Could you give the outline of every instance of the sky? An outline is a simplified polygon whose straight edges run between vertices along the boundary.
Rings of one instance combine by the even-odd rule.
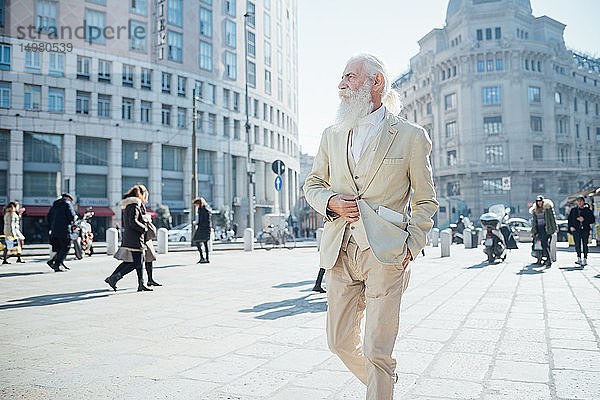
[[[311,155],[316,154],[322,131],[334,121],[338,103],[337,88],[345,63],[352,55],[363,52],[374,53],[386,63],[390,75],[394,78],[408,69],[410,59],[420,51],[417,41],[434,28],[440,28],[444,26],[448,0],[298,0],[299,41],[298,46],[299,72],[299,134],[301,150]],[[568,46],[600,57],[600,29],[598,22],[600,15],[600,0],[531,0],[534,17],[546,15],[567,25],[565,29],[565,41]]]

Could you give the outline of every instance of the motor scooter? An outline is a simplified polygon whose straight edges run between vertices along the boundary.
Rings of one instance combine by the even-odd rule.
[[[518,249],[512,230],[506,223],[511,208],[506,208],[501,203],[490,207],[488,213],[484,213],[480,218],[480,222],[485,230],[484,243],[484,247],[483,251],[487,255],[488,263],[492,263],[498,259],[505,260],[509,249]]]
[[[80,260],[83,258],[84,254],[92,255],[94,251],[93,246],[93,240],[94,236],[92,232],[92,227],[89,221],[90,221],[94,214],[94,211],[89,210],[84,213],[83,217],[77,217],[71,226],[71,238],[73,245],[76,258]]]

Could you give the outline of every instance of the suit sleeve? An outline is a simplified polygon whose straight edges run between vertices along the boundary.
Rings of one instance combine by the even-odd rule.
[[[425,130],[421,128],[413,140],[413,146],[409,164],[409,177],[412,191],[411,204],[411,216],[407,230],[409,234],[407,241],[407,245],[414,259],[424,247],[426,243],[426,236],[433,226],[433,216],[436,212],[438,208],[438,202],[436,196],[432,175],[432,171],[429,157],[431,149],[431,142]]]
[[[326,221],[332,221],[338,217],[334,213],[328,212],[327,207],[329,199],[337,194],[332,190],[329,182],[330,178],[328,140],[327,129],[323,134],[318,152],[314,160],[312,169],[306,179],[303,189],[306,199],[310,206],[323,216]]]

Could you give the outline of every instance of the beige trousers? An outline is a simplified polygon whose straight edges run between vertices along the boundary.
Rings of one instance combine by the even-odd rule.
[[[393,400],[393,386],[395,382],[395,371],[396,363],[392,356],[392,352],[398,332],[401,297],[408,284],[410,275],[410,265],[404,270],[401,265],[387,265],[379,262],[370,249],[361,251],[351,237],[347,244],[343,244],[336,262],[332,268],[326,271],[327,293],[328,299],[327,332],[328,345],[332,352],[338,355],[352,373],[367,386],[367,400]],[[360,324],[366,308],[364,343],[361,347],[360,341]]]

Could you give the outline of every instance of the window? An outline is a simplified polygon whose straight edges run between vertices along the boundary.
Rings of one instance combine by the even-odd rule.
[[[454,93],[448,95],[447,96],[446,94],[444,103],[445,105],[445,110],[447,110],[452,109],[456,107],[456,94]]]
[[[183,187],[184,187],[182,179],[164,178],[163,176],[162,181],[162,196],[163,200],[168,201],[182,201],[184,193]]]
[[[432,113],[432,103],[430,102],[429,101],[426,105],[426,113],[427,115],[431,115]]]
[[[446,123],[445,130],[446,138],[451,138],[456,136],[456,123],[455,121],[451,121],[453,122]]]
[[[235,49],[236,47],[236,23],[228,19],[225,22],[225,44],[230,47]]]
[[[140,106],[141,114],[140,121],[143,123],[151,123],[152,107],[152,103],[148,101],[141,101]]]
[[[266,11],[264,14],[264,35],[266,38],[270,38],[271,36],[271,23],[270,16]]]
[[[532,193],[541,194],[545,193],[545,179],[543,178],[533,178],[532,181]]]
[[[587,135],[587,140],[591,140],[590,132],[590,128],[589,125],[586,129]]]
[[[209,134],[215,135],[216,133],[216,114],[209,113],[208,118],[208,123],[207,130]]]
[[[146,47],[147,37],[147,24],[133,20],[129,20],[129,24],[130,46],[130,50],[132,50],[145,53],[147,49]]]
[[[134,142],[126,141],[122,141],[122,166],[126,168],[148,168],[149,164],[149,145],[145,143]],[[128,183],[126,190],[127,190],[136,183],[129,185]],[[124,182],[126,177],[123,177]]]
[[[588,100],[585,100],[584,105],[585,114],[587,115],[589,112],[589,105]]]
[[[447,196],[456,196],[460,195],[460,183],[459,181],[455,181],[453,182],[447,182]]]
[[[85,11],[86,33],[86,39],[89,43],[93,43],[104,44],[105,40],[104,30],[106,25],[105,22],[107,13],[89,9],[86,9]]]
[[[162,170],[171,171],[177,171],[184,172],[185,150],[186,149],[177,147],[162,145]]]
[[[503,179],[500,178],[496,179],[484,179],[483,182],[483,193],[488,194],[495,194],[502,193],[502,180]]]
[[[599,141],[600,141],[600,127],[597,127],[596,130],[596,140]]]
[[[486,36],[486,40],[491,40],[492,38],[492,29],[490,28],[486,28],[485,30]]]
[[[281,51],[277,51],[277,70],[279,74],[282,74],[283,70],[283,60]]]
[[[42,52],[35,51],[31,50],[25,50],[25,69],[27,72],[40,73],[41,63],[41,56]]]
[[[109,161],[108,154],[108,140],[80,136],[76,136],[76,163],[80,165],[84,165],[107,166]]]
[[[62,144],[62,138],[60,135],[38,134],[25,132],[23,138],[23,162],[30,162],[58,164],[61,164]]]
[[[122,69],[122,82],[123,86],[133,87],[133,82],[134,66],[125,64],[123,64]]]
[[[484,134],[489,135],[497,135],[502,133],[502,116],[494,116],[490,117],[483,117],[483,126]]]
[[[51,112],[60,112],[60,113],[64,112],[64,89],[60,88],[54,88],[50,87],[48,91],[48,111]]]
[[[215,104],[215,85],[210,84],[206,84],[206,89],[203,94],[206,95],[202,98],[205,99],[208,104]]]
[[[252,31],[247,31],[247,37],[248,41],[247,46],[248,55],[251,57],[255,58],[256,48],[255,39],[255,35]]]
[[[447,152],[447,165],[450,166],[454,166],[458,163],[457,162],[456,150],[452,150]]]
[[[252,27],[255,27],[255,5],[252,1],[247,1],[247,6],[246,8],[249,15],[247,21],[248,21],[248,25]]]
[[[556,123],[556,129],[558,134],[566,134],[567,132],[567,120],[564,118],[557,118]]]
[[[541,101],[541,91],[539,87],[535,87],[529,86],[528,91],[528,95],[529,103],[540,103]]]
[[[578,110],[578,106],[577,99],[575,96],[574,101],[574,111],[577,112]]]
[[[4,44],[0,44],[0,69],[5,70],[10,70],[11,62],[11,46],[9,45]]]
[[[110,83],[111,81],[111,77],[112,63],[109,61],[99,59],[98,62],[98,81],[101,82],[105,82]]]
[[[58,76],[64,76],[65,60],[65,53],[49,52],[49,75]]]
[[[170,73],[162,72],[162,92],[165,93],[171,93],[171,75]]]
[[[277,82],[278,84],[278,88],[277,86],[278,91],[278,95],[277,96],[279,101],[283,101],[283,82],[281,78],[278,78]]]
[[[39,32],[50,33],[57,34],[57,28],[58,2],[54,1],[42,0],[37,0],[35,6],[35,11],[36,13],[35,18],[36,30]]]
[[[177,26],[182,27],[183,23],[183,0],[168,0],[168,10],[167,19],[168,23]]]
[[[538,116],[530,116],[530,122],[531,130],[535,132],[541,132],[542,130],[542,117]]]
[[[268,10],[272,9],[271,8],[271,0],[264,0],[264,8]]]
[[[30,110],[39,111],[41,102],[41,86],[35,85],[24,84],[24,106],[25,110]]]
[[[98,117],[105,118],[110,118],[111,114],[111,97],[112,96],[99,94],[98,97]]]
[[[239,93],[234,91],[233,94],[233,110],[237,112],[241,111],[240,110],[240,95]]]
[[[58,194],[58,189],[60,186],[60,180],[59,175],[55,172],[31,172],[27,171],[23,173],[23,197],[48,197],[55,198]]]
[[[256,88],[256,65],[254,62],[248,61],[248,73],[247,77],[248,85],[252,87],[252,88]]]
[[[237,58],[235,53],[232,53],[226,50],[225,55],[225,62],[226,76],[230,79],[235,80],[237,77]]]
[[[538,160],[538,161],[543,159],[543,146],[538,145],[534,145],[532,151],[533,149],[533,160]]]
[[[200,34],[207,37],[212,37],[212,11],[203,7],[200,7],[200,18],[199,16],[200,24]]]
[[[477,39],[478,41],[482,41],[483,39],[483,33],[482,29],[477,29],[476,34]]]
[[[202,70],[212,71],[213,65],[212,48],[212,44],[200,40],[199,57],[199,66]]]
[[[486,163],[497,164],[499,164],[503,162],[503,146],[501,145],[486,145],[485,148],[485,159]]]
[[[276,25],[277,40],[277,44],[280,49],[282,46],[282,34],[281,25],[279,24]]]
[[[142,68],[141,71],[141,87],[142,89],[151,90],[152,86],[152,69]]]
[[[77,56],[77,78],[80,79],[85,79],[89,80],[90,78],[90,66],[91,58],[87,57],[79,56]]]
[[[579,124],[575,124],[576,132],[576,138],[578,139],[580,136]]]
[[[254,105],[253,112],[253,116],[258,119],[259,117],[259,100],[255,99],[254,100]],[[598,128],[598,132],[600,132],[600,128]],[[596,135],[599,136],[600,136],[600,135]]]
[[[479,60],[477,63],[477,72],[484,72],[485,70],[485,64],[483,60]]]
[[[223,117],[223,136],[228,137],[230,137],[230,127],[231,129],[230,119],[227,117]]]
[[[561,93],[557,91],[556,93],[555,91],[555,103],[558,104],[562,104],[562,97]]]
[[[234,17],[236,16],[236,0],[224,0],[225,2],[224,11],[231,16]]]
[[[496,59],[496,70],[498,71],[502,71],[503,69],[503,60],[501,59]]]
[[[177,32],[169,30],[168,33],[168,59],[174,61],[178,62],[182,62],[183,35]]]
[[[178,107],[177,120],[177,127],[180,128],[186,128],[186,109],[181,107]]]
[[[187,80],[185,77],[179,76],[178,77],[178,95],[181,96],[185,97],[186,95],[186,88]]]
[[[270,67],[271,65],[271,46],[269,41],[265,40],[264,43],[264,59],[265,65]]]
[[[133,120],[133,116],[134,114],[133,110],[134,106],[134,99],[130,98],[125,98],[125,96],[122,100],[122,119],[127,120]]]
[[[163,104],[162,106],[161,115],[161,121],[162,125],[169,126],[171,125],[170,119],[171,113],[171,107],[172,106]]]
[[[88,174],[84,174],[76,173],[76,194],[81,197],[90,198],[107,198],[107,175]]]
[[[11,101],[11,83],[9,82],[0,82],[0,107],[3,108],[10,108]]]
[[[130,11],[137,14],[143,15],[147,15],[147,0],[130,0]]]
[[[140,176],[122,176],[122,192],[125,193],[132,187],[135,185],[140,185],[140,184],[144,185],[148,188],[148,177]]]
[[[495,39],[501,39],[501,29],[500,27],[496,27],[495,30]]]
[[[204,112],[200,111],[201,112],[197,112],[196,121],[196,127],[199,132],[205,132],[204,129]]]
[[[496,104],[500,104],[501,100],[501,88],[499,87],[485,87],[482,90],[483,105]]]
[[[494,71],[494,60],[489,59],[489,60],[486,61],[487,71],[487,72],[491,72]]]
[[[240,122],[239,120],[234,120],[234,126],[233,124],[234,134],[234,139],[239,140],[241,139],[241,135]]]

